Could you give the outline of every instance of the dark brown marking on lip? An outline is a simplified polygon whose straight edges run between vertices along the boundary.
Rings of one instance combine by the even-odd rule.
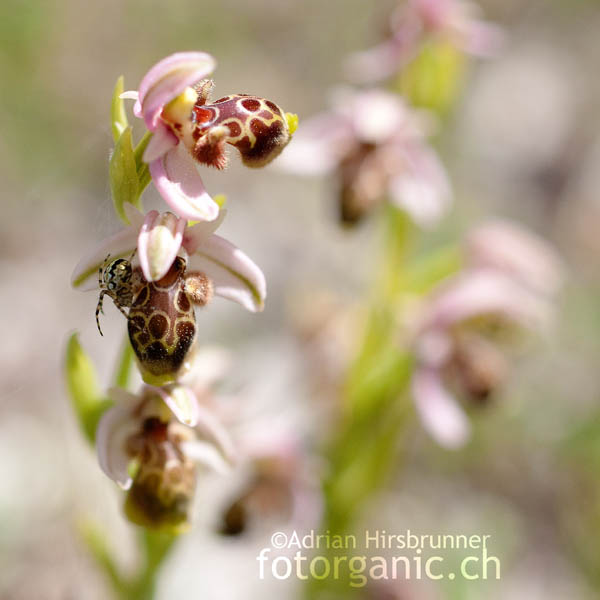
[[[235,122],[231,122],[226,124],[230,131],[230,136],[232,137],[236,137],[240,135],[241,133],[241,127],[239,123]]]
[[[182,289],[178,294],[177,299],[177,305],[180,311],[186,313],[190,310],[191,304],[187,295]]]
[[[148,328],[152,336],[156,339],[160,339],[165,336],[168,328],[168,319],[163,315],[159,314],[151,317],[148,324]]]
[[[255,112],[259,110],[261,106],[261,102],[256,99],[252,98],[247,98],[249,99],[242,100],[241,103],[243,107],[247,110],[251,112]]]

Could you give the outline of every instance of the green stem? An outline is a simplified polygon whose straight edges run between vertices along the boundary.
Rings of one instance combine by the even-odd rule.
[[[166,533],[142,530],[138,537],[138,545],[140,549],[141,563],[137,573],[130,577],[123,576],[115,563],[101,528],[92,523],[83,523],[81,527],[81,534],[97,564],[104,573],[111,585],[115,598],[119,600],[152,600],[156,592],[156,585],[159,573],[175,542],[176,536]]]
[[[170,534],[144,530],[141,534],[139,543],[142,548],[144,560],[142,567],[136,577],[123,589],[119,591],[119,597],[125,600],[151,600],[155,597],[157,580],[161,568],[171,549],[177,537]]]
[[[398,457],[402,434],[413,412],[407,391],[412,369],[412,355],[400,347],[397,338],[397,307],[404,290],[404,272],[412,235],[410,222],[403,213],[391,207],[386,210],[384,241],[379,271],[374,283],[372,305],[360,350],[348,373],[343,396],[345,415],[339,429],[327,451],[330,467],[323,485],[325,498],[325,513],[322,528],[332,535],[351,533],[353,525],[368,499],[384,485]],[[324,591],[345,597],[351,589],[347,578],[341,577],[337,580],[330,579],[309,581],[308,597],[319,597]]]
[[[114,377],[115,385],[126,390],[128,387],[130,382],[132,370],[134,363],[134,354],[128,336],[124,340],[121,352],[117,364],[116,372]]]

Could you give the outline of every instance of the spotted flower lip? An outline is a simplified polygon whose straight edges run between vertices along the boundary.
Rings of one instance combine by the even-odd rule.
[[[210,75],[216,66],[216,60],[210,55],[203,52],[184,52],[170,55],[153,66],[143,78],[137,92],[129,91],[122,94],[122,98],[135,99],[134,114],[143,119],[149,130],[154,134],[144,153],[144,160],[149,163],[149,169],[156,187],[167,204],[180,216],[191,220],[212,221],[218,217],[219,206],[206,191],[203,182],[189,153],[179,144],[179,140],[160,118],[164,107],[182,94],[187,88]]]
[[[109,253],[113,258],[130,256],[137,248],[141,269],[147,281],[158,281],[168,271],[176,256],[183,251],[187,252],[189,269],[203,272],[213,282],[215,294],[238,303],[251,312],[257,312],[263,309],[266,296],[266,283],[264,275],[258,266],[241,250],[214,232],[224,219],[226,211],[221,211],[219,219],[209,222],[202,222],[191,226],[184,220],[170,213],[160,214],[156,211],[150,211],[145,217],[129,204],[125,208],[131,224],[101,242],[82,258],[74,270],[71,280],[73,287],[83,290],[98,289],[98,271]]]
[[[483,21],[477,18],[477,6],[470,2],[461,0],[410,0],[407,4],[397,9],[392,15],[390,22],[391,36],[380,44],[370,49],[352,54],[346,62],[345,70],[350,79],[357,83],[376,83],[392,76],[416,56],[422,41],[428,36],[433,35],[446,40],[465,53],[481,57],[489,57],[495,55],[503,44],[504,35],[500,27]]]
[[[425,228],[434,226],[448,210],[452,197],[450,184],[443,165],[434,150],[427,144],[425,137],[430,124],[422,115],[410,110],[398,96],[378,89],[371,89],[355,92],[340,88],[334,95],[332,109],[303,122],[286,151],[279,160],[279,167],[289,172],[301,175],[335,174],[342,190],[340,200],[343,209],[349,197],[355,203],[370,207],[387,197],[394,204],[409,214],[417,224]]]
[[[129,489],[133,482],[129,469],[132,457],[127,447],[128,440],[139,431],[146,418],[157,418],[164,422],[172,423],[178,430],[182,439],[182,449],[189,458],[219,472],[227,472],[236,459],[236,454],[233,444],[224,428],[212,413],[200,404],[192,390],[184,386],[175,384],[162,388],[143,386],[137,395],[118,388],[110,389],[109,394],[115,403],[102,417],[98,426],[96,440],[97,452],[100,465],[104,473],[124,489]]]

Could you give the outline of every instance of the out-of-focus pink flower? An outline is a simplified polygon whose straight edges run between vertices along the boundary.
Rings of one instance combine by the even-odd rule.
[[[145,217],[129,204],[125,208],[131,224],[103,241],[84,256],[74,270],[71,281],[73,286],[82,290],[98,289],[98,272],[108,253],[113,258],[130,256],[136,249],[142,273],[147,281],[158,281],[168,272],[176,256],[184,251],[188,255],[188,269],[202,272],[211,280],[216,295],[235,301],[251,312],[263,310],[266,294],[266,284],[263,272],[247,255],[228,241],[213,233],[225,217],[226,211],[222,211],[218,219],[210,222],[201,222],[191,226],[182,218],[177,218],[174,214],[150,211]]]
[[[467,263],[473,268],[491,268],[499,270],[514,278],[525,286],[543,294],[554,294],[562,285],[564,278],[564,264],[553,249],[542,239],[523,227],[511,222],[497,219],[485,223],[473,229],[467,237],[465,247]]]
[[[157,529],[180,530],[188,525],[190,504],[196,487],[196,469],[193,462],[202,463],[217,471],[227,471],[234,458],[233,446],[228,434],[213,414],[199,403],[192,390],[178,384],[158,388],[144,385],[139,394],[132,394],[121,389],[112,389],[109,394],[115,403],[102,417],[97,428],[96,443],[100,466],[106,474],[128,492],[125,508],[128,518],[135,523]]]
[[[436,223],[446,211],[451,200],[451,190],[445,171],[437,155],[427,144],[425,138],[425,125],[396,95],[374,89],[355,93],[344,91],[339,93],[330,112],[321,114],[301,124],[292,143],[278,164],[288,171],[303,175],[335,174],[340,189],[339,202],[342,221],[350,223],[357,221],[386,197],[393,203],[404,210],[421,226],[430,226]]]
[[[352,54],[347,61],[346,70],[349,77],[357,83],[376,83],[396,74],[412,59],[417,55],[422,43],[433,37],[448,41],[462,51],[475,56],[487,57],[495,54],[502,44],[503,36],[501,28],[477,19],[477,6],[465,0],[409,0],[407,4],[400,7],[393,13],[390,22],[391,37],[372,49]]]
[[[467,238],[466,252],[467,264],[464,270],[440,285],[425,302],[417,330],[414,344],[417,363],[412,382],[412,391],[418,413],[424,426],[439,444],[448,448],[457,448],[467,442],[470,432],[468,419],[455,396],[465,399],[483,401],[503,384],[510,370],[509,351],[515,347],[515,332],[545,332],[551,323],[554,311],[553,298],[561,279],[561,262],[552,249],[538,237],[506,222],[494,222],[475,229]]]
[[[287,417],[266,418],[248,414],[247,400],[236,395],[228,398],[215,392],[215,384],[224,377],[230,368],[231,358],[223,349],[203,347],[198,349],[187,374],[179,378],[179,385],[192,392],[201,407],[225,425],[233,440],[236,455],[235,474],[239,482],[231,500],[224,508],[219,526],[222,534],[235,535],[275,523],[279,526],[288,526],[298,531],[307,531],[318,526],[322,511],[322,499],[315,461],[308,454],[298,431],[296,421],[292,426]]]
[[[237,535],[265,524],[276,522],[279,526],[286,525],[297,531],[307,531],[318,526],[322,513],[322,499],[318,482],[313,469],[309,467],[306,454],[298,437],[292,430],[275,422],[262,422],[260,427],[248,428],[236,437],[241,460],[241,470],[245,472],[245,481],[223,512],[220,530],[224,535]]]
[[[239,94],[224,97],[211,104],[208,99],[213,83],[207,79],[217,64],[211,55],[201,52],[185,52],[171,55],[153,66],[144,77],[137,92],[125,92],[122,97],[136,100],[134,113],[145,121],[147,128],[154,133],[142,157],[148,164],[155,185],[167,203],[177,215],[192,220],[212,221],[217,218],[219,207],[206,191],[195,166],[196,162],[224,169],[227,159],[223,144],[228,143],[238,148],[245,164],[252,167],[264,166],[280,153],[290,139],[289,119],[275,103],[259,97]]]

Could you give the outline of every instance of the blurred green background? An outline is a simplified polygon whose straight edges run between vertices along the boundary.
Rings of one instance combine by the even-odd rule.
[[[126,89],[135,89],[149,66],[174,50],[205,50],[217,57],[216,95],[240,92],[267,96],[302,119],[326,108],[330,87],[343,82],[341,63],[349,52],[367,48],[381,39],[393,0],[242,0],[153,2],[4,0],[0,5],[1,138],[0,307],[3,336],[0,352],[0,592],[2,600],[105,599],[109,592],[78,538],[77,524],[89,516],[102,524],[125,566],[136,561],[130,530],[120,515],[120,499],[81,437],[67,401],[61,371],[67,334],[77,328],[108,385],[123,326],[117,311],[108,307],[103,340],[98,336],[93,316],[97,297],[71,291],[68,277],[84,250],[119,227],[110,202],[107,169],[112,141],[108,114],[113,82],[123,73]],[[520,364],[503,396],[475,416],[476,437],[466,449],[451,454],[438,449],[417,425],[409,432],[404,459],[389,490],[368,507],[364,526],[398,531],[490,533],[493,553],[503,561],[500,581],[443,585],[413,581],[398,586],[398,598],[597,598],[600,593],[600,376],[600,274],[600,83],[598,79],[600,10],[596,2],[557,0],[487,0],[480,2],[486,18],[505,27],[509,41],[499,58],[471,65],[462,98],[437,141],[454,186],[456,202],[451,217],[425,241],[426,246],[456,239],[473,223],[491,214],[512,217],[548,237],[564,256],[570,270],[554,339]],[[208,191],[227,194],[229,214],[221,231],[263,267],[270,288],[266,312],[256,316],[218,301],[200,319],[205,343],[227,346],[236,357],[229,387],[265,412],[294,411],[310,424],[315,403],[314,369],[298,329],[317,294],[327,294],[346,305],[364,297],[377,249],[375,224],[369,223],[350,233],[336,224],[331,182],[286,176],[274,168],[253,172],[233,161],[226,173],[206,172]],[[230,483],[207,477],[198,494],[198,524],[172,555],[161,580],[160,599],[296,597],[299,581],[258,581],[255,556],[269,536],[232,541],[214,535],[215,516]],[[145,208],[162,206],[157,194],[148,189]]]

